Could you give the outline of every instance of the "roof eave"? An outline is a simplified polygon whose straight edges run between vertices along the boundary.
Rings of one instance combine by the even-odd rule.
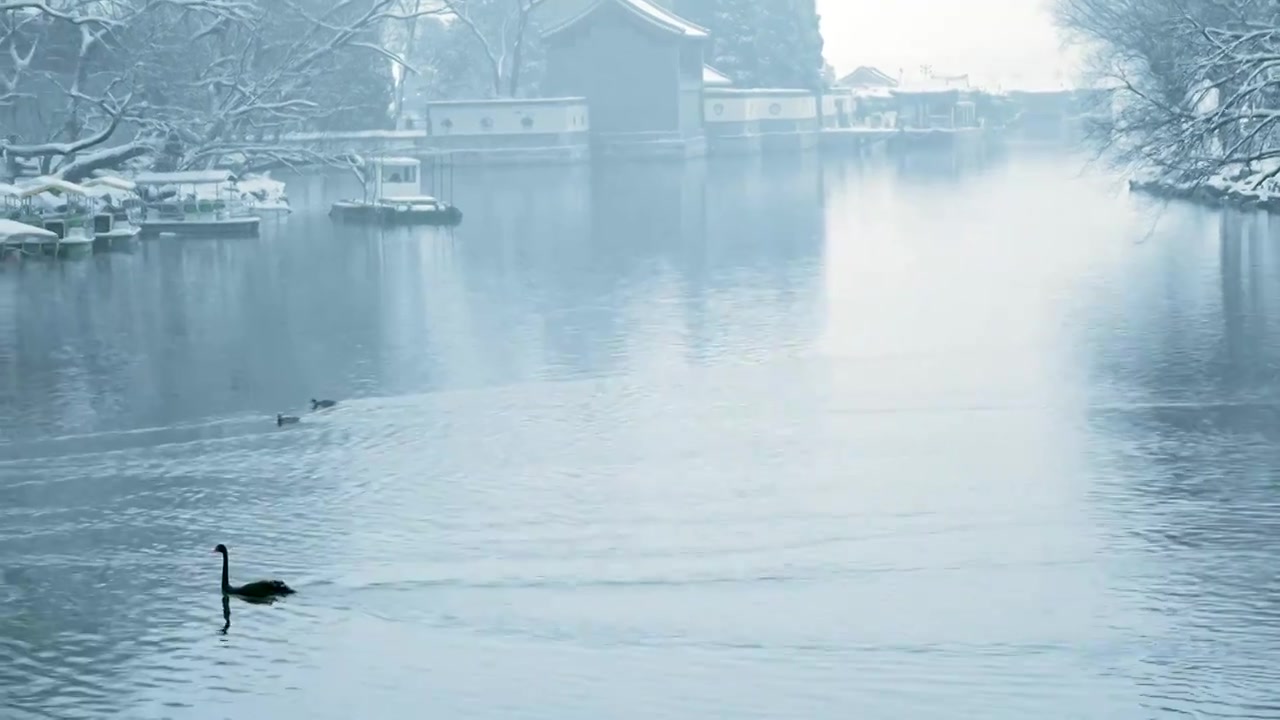
[[[696,40],[706,40],[709,36],[708,30],[687,21],[682,21],[696,33],[689,33],[685,28],[664,19],[643,12],[632,4],[623,0],[622,5],[631,15],[653,27],[683,39]],[[543,38],[548,38],[569,30],[590,16],[605,2],[612,2],[616,0],[593,0],[581,11],[546,29],[539,35]]]

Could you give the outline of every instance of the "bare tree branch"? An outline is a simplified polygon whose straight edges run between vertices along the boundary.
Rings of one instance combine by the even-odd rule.
[[[343,99],[371,89],[369,81],[344,82],[355,71],[385,84],[385,99],[371,112],[385,115],[394,91],[390,68],[398,64],[402,73],[411,70],[400,52],[386,45],[387,28],[448,11],[432,0],[407,7],[401,0],[0,0],[0,122],[9,134],[0,144],[7,157],[39,160],[42,172],[79,173],[88,168],[162,152],[180,166],[201,167],[260,152],[275,162],[285,155],[258,140],[330,122],[337,116],[370,111]],[[324,157],[290,148],[288,157],[296,161]]]

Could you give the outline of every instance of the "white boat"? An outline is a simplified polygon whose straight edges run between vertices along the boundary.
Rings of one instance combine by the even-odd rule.
[[[372,186],[364,181],[364,198],[343,200],[333,203],[329,216],[341,222],[359,222],[396,225],[411,224],[434,225],[458,225],[462,219],[462,213],[458,208],[431,196],[421,194],[420,161],[413,158],[377,158],[370,162],[368,172],[372,177]]]
[[[93,218],[93,234],[96,247],[107,249],[127,243],[137,237],[141,232],[141,228],[134,222],[140,214],[140,207],[136,192],[136,185],[131,181],[115,177],[105,176],[86,181],[83,185],[86,192],[97,201],[97,211]]]
[[[57,241],[58,237],[55,233],[46,229],[4,218],[0,218],[0,245],[6,249],[15,248],[20,248],[33,245],[38,246],[46,242]]]
[[[83,255],[93,251],[93,226],[89,194],[84,187],[59,178],[43,177],[21,187],[17,197],[26,202],[29,210],[37,204],[43,206],[37,215],[33,214],[32,218],[38,217],[44,229],[56,234],[57,242],[41,244],[42,252],[62,257]]]
[[[123,210],[104,210],[94,215],[93,237],[95,244],[100,247],[109,248],[128,242],[139,236],[142,229],[131,221],[127,212]]]
[[[234,189],[235,175],[229,171],[211,170],[161,173],[150,172],[138,175],[134,180],[144,200],[144,212],[139,224],[143,236],[166,234],[196,236],[258,236],[260,218],[252,214]]]
[[[92,249],[92,239],[85,236],[61,237],[55,231],[7,219],[0,218],[0,252],[8,253],[13,252],[24,254],[42,254],[62,257],[87,255]]]

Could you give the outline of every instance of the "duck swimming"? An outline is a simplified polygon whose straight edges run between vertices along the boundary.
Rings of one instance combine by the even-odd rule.
[[[287,416],[282,414],[278,414],[276,419],[278,427],[288,424],[294,424],[300,422],[300,418],[296,416]]]
[[[222,554],[222,565],[221,590],[224,595],[232,595],[251,600],[273,598],[296,593],[281,580],[265,580],[252,582],[241,586],[232,586],[229,582],[229,569],[228,552],[226,546],[218,543],[213,552]]]
[[[331,408],[339,404],[334,400],[324,399],[318,400],[313,398],[311,400],[312,410]]]

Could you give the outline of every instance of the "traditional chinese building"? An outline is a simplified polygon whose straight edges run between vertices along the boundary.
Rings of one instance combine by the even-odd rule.
[[[899,128],[910,129],[953,130],[979,127],[974,97],[967,75],[946,76],[930,75],[915,81],[902,84],[890,90],[897,104],[897,124]]]
[[[708,32],[649,0],[587,0],[574,11],[549,24],[542,34],[547,50],[547,70],[544,91],[553,96],[586,98],[589,109],[594,156],[657,155],[687,157],[705,154],[703,103],[704,71],[703,52]]]
[[[858,90],[873,88],[891,88],[896,87],[900,84],[898,79],[873,66],[860,66],[853,71],[842,77],[836,82],[836,86]]]

